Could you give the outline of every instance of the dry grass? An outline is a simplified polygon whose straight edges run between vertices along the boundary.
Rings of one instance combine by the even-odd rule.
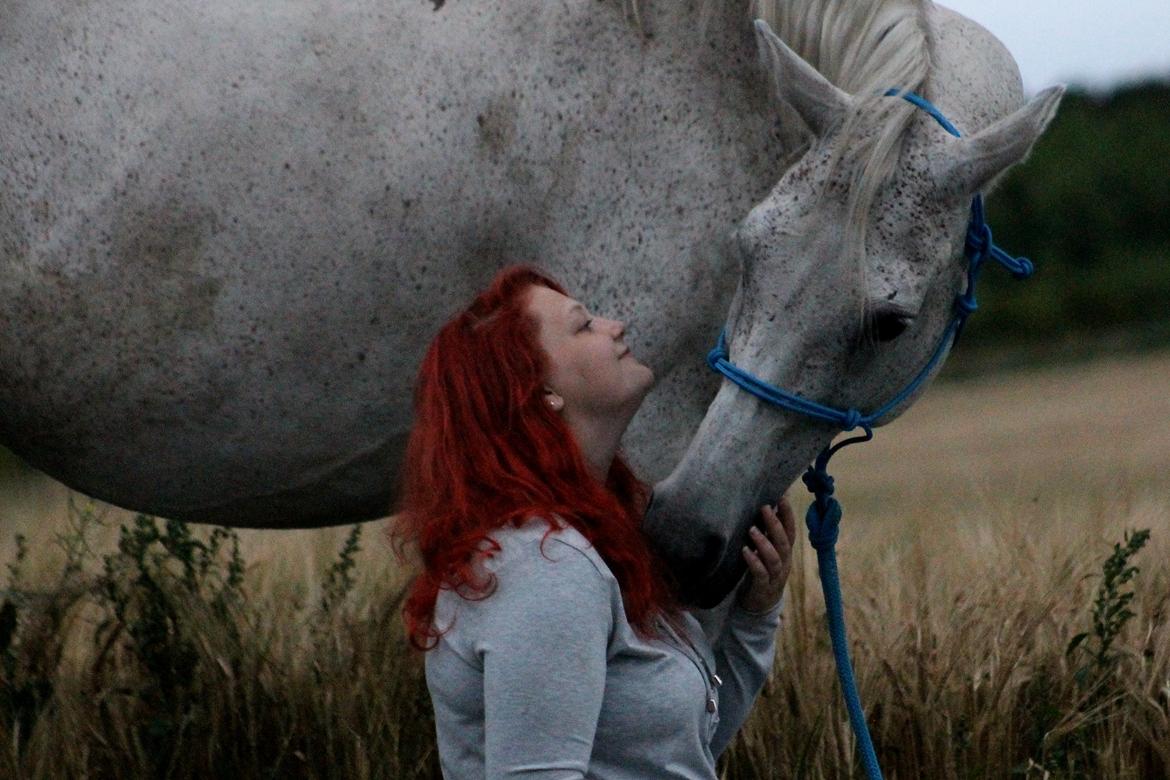
[[[1170,501],[1150,495],[1066,506],[1035,504],[1017,495],[1019,509],[1004,495],[996,505],[978,504],[965,511],[914,512],[902,525],[890,522],[846,529],[840,552],[853,656],[874,739],[887,777],[1001,778],[1016,774],[1029,777],[1154,778],[1170,776],[1170,566]],[[791,586],[789,611],[773,678],[733,754],[727,777],[848,777],[854,743],[834,676],[813,552],[802,545]],[[1152,540],[1133,560],[1143,570],[1135,577],[1133,612],[1117,648],[1117,662],[1079,685],[1074,674],[1088,663],[1083,654],[1065,655],[1074,635],[1092,629],[1091,605],[1102,580],[1102,563],[1127,528],[1151,528]]]
[[[873,443],[843,452],[835,469],[846,514],[839,554],[857,677],[887,778],[1170,777],[1170,456],[1170,354],[939,386]],[[0,777],[148,777],[167,776],[434,777],[435,767],[430,718],[418,660],[404,649],[395,608],[401,579],[374,526],[367,526],[351,587],[337,584],[346,528],[306,532],[240,532],[243,580],[233,591],[229,547],[221,547],[193,588],[173,555],[157,566],[151,591],[123,552],[106,572],[101,559],[117,552],[117,527],[132,516],[106,508],[104,524],[86,530],[90,551],[68,554],[54,540],[80,537],[61,522],[104,510],[72,499],[56,484],[28,482],[6,487],[0,559],[14,561],[16,530],[28,537],[11,642],[4,644],[6,614],[0,615]],[[750,722],[723,764],[726,778],[854,777],[853,744],[835,680],[812,551],[801,545],[774,674]],[[1150,528],[1151,541],[1131,559],[1142,569],[1126,587],[1136,594],[1107,664],[1064,651],[1075,634],[1089,630],[1103,562],[1127,529]]]

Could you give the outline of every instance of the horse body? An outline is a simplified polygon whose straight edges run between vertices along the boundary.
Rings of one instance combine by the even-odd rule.
[[[632,462],[657,485],[646,528],[699,601],[718,600],[743,572],[737,552],[757,506],[780,493],[836,431],[765,407],[709,374],[700,358],[726,321],[732,357],[766,380],[835,405],[873,408],[918,370],[941,332],[962,277],[961,248],[970,196],[1024,156],[1051,116],[1060,95],[1044,95],[1022,110],[1019,75],[1004,48],[974,23],[923,0],[786,1],[651,0],[636,3],[636,25],[615,2],[516,0],[318,4],[289,0],[242,8],[220,0],[191,7],[169,0],[128,3],[0,0],[0,440],[33,464],[85,492],[133,509],[189,520],[278,528],[344,522],[386,515],[410,418],[408,391],[430,334],[504,263],[537,262],[595,310],[626,321],[632,347],[660,379],[624,440]],[[972,138],[959,142],[882,91],[890,86],[925,91]],[[809,63],[749,19],[762,15]]]
[[[118,504],[166,516],[243,525],[310,525],[386,515],[396,466],[410,422],[409,395],[414,370],[431,333],[505,262],[537,262],[600,312],[627,319],[633,348],[658,372],[664,388],[633,446],[651,477],[667,473],[716,384],[671,376],[719,321],[734,284],[735,269],[722,245],[731,226],[780,174],[766,144],[770,112],[743,26],[703,57],[679,55],[699,33],[663,14],[654,40],[639,34],[618,8],[596,3],[513,2],[353,4],[271,3],[245,10],[231,3],[187,4],[153,1],[127,4],[6,3],[0,61],[0,233],[2,237],[0,435],[28,461],[79,489]]]

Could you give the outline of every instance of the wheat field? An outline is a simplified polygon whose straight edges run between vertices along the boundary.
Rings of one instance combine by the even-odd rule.
[[[858,683],[886,778],[1170,778],[1170,352],[1023,371],[939,384],[871,443],[844,450],[832,464],[845,514],[838,552]],[[0,615],[0,777],[436,777],[431,719],[418,657],[403,646],[396,600],[404,580],[374,523],[365,525],[358,540],[349,528],[286,532],[241,531],[233,537],[165,527],[86,499],[45,478],[0,483],[0,555],[9,581]],[[724,778],[843,778],[860,776],[832,664],[812,550],[799,544],[773,674],[748,724],[720,764]]]

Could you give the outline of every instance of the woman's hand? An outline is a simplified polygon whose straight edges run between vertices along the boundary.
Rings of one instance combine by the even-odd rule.
[[[791,568],[792,551],[795,540],[795,519],[793,511],[785,496],[778,501],[778,511],[767,505],[760,508],[764,533],[753,525],[749,532],[754,550],[749,546],[745,546],[742,552],[751,576],[751,583],[741,590],[738,599],[738,607],[750,612],[759,613],[769,612],[780,600]]]

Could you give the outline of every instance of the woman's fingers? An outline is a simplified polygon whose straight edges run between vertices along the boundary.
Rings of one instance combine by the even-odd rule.
[[[754,525],[749,528],[751,543],[743,548],[742,554],[751,575],[750,586],[741,593],[739,604],[749,611],[762,613],[773,608],[781,597],[789,572],[792,555],[792,545],[795,534],[795,522],[790,508],[782,498],[776,509],[769,505],[760,508],[762,530]]]
[[[755,580],[767,580],[769,576],[767,569],[755,552],[746,546],[743,549],[743,556],[750,572]]]
[[[754,525],[749,531],[752,541],[755,546],[755,552],[768,571],[770,573],[778,567],[780,562],[780,555],[771,541],[757,528]]]
[[[790,549],[792,544],[792,540],[782,518],[783,509],[779,516],[774,508],[768,507],[765,516],[765,522],[767,526],[768,536],[782,555],[787,553]]]
[[[752,540],[756,547],[759,557],[766,567],[770,575],[774,576],[782,572],[785,564],[785,559],[790,556],[790,543],[781,521],[771,506],[765,506],[761,508],[766,533],[753,526],[749,530]]]

